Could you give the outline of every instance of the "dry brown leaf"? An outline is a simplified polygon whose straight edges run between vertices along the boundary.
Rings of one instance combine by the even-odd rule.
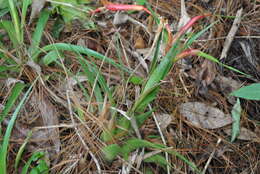
[[[54,106],[52,104],[44,94],[42,95],[35,93],[32,98],[33,102],[35,103],[39,110],[43,121],[43,126],[50,126],[57,125],[59,124],[58,120],[58,116]],[[57,128],[51,128],[46,130],[48,137],[50,137],[55,147],[55,151],[58,152],[59,152],[61,145],[60,139],[59,136],[59,129]]]
[[[207,86],[212,83],[213,80],[215,79],[216,73],[215,65],[210,61],[205,59],[202,64],[201,67],[201,71],[199,73],[199,78],[198,76],[200,83],[201,81],[204,87]]]
[[[236,97],[228,95],[233,91],[234,91],[238,89],[242,86],[242,84],[235,80],[230,77],[226,77],[219,75],[217,75],[215,79],[215,83],[216,83],[218,87],[219,85],[219,90],[225,95],[228,100],[229,103],[234,104],[236,103]]]
[[[222,127],[228,125],[232,123],[232,118],[229,114],[225,114],[220,110],[216,108],[200,102],[186,102],[188,103],[184,103],[179,106],[179,110],[182,116],[183,116],[190,122],[195,126],[207,129],[214,129]]]
[[[165,114],[161,113],[163,114],[156,114],[156,117],[160,127],[162,130],[166,129],[169,124],[170,124],[172,120],[172,116],[169,114]]]
[[[240,133],[238,137],[237,138],[237,139],[249,141],[252,140],[260,139],[259,138],[255,133],[250,130],[246,128],[242,127],[240,130]],[[226,129],[224,129],[224,131],[227,135],[231,135],[232,129],[230,128]]]
[[[46,2],[46,0],[33,0],[32,2],[30,20],[29,24],[30,23],[31,23],[34,18],[38,15],[44,6]]]

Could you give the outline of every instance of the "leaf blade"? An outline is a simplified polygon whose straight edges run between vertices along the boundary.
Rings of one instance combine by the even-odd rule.
[[[231,93],[231,95],[237,97],[249,100],[260,100],[260,83],[255,83],[250,85],[249,85],[241,88]]]

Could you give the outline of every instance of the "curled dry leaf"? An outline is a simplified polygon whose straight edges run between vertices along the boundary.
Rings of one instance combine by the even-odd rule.
[[[219,75],[217,75],[214,81],[215,81],[215,82],[219,87],[219,91],[221,91],[224,95],[225,96],[227,97],[229,103],[234,104],[236,103],[236,98],[234,96],[228,95],[232,92],[240,88],[242,85],[241,83],[235,80],[230,77],[226,77]]]
[[[246,128],[242,127],[240,130],[240,133],[238,137],[235,138],[237,139],[249,141],[252,140],[258,140],[259,142],[259,137],[253,132],[250,130]],[[230,129],[232,128],[227,128],[229,129],[224,129],[224,131],[227,135],[231,135],[232,130]]]
[[[207,129],[214,129],[222,127],[228,125],[232,123],[232,118],[229,114],[225,114],[220,110],[216,108],[200,102],[186,102],[188,103],[184,103],[179,106],[179,111],[183,117],[184,117],[195,126]]]
[[[198,80],[204,85],[202,86],[206,86],[210,85],[215,78],[216,72],[215,64],[214,63],[210,61],[205,59],[202,64],[201,66],[201,70],[199,74],[199,78]]]

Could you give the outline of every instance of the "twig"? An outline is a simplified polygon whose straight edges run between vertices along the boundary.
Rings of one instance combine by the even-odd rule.
[[[220,137],[218,140],[215,148],[212,152],[208,160],[207,161],[207,162],[203,170],[202,174],[205,174],[206,171],[214,155],[216,151],[216,149],[220,143],[221,141]]]
[[[237,11],[236,17],[230,30],[224,44],[222,52],[220,58],[220,60],[226,57],[232,42],[237,31],[239,27],[241,21],[242,11],[243,13],[243,8],[241,8],[241,9]]]
[[[152,114],[154,120],[156,124],[156,126],[158,130],[163,143],[166,147],[166,144],[167,146],[166,141],[162,132],[158,121],[153,111]],[[169,156],[167,152],[165,152],[165,157],[168,164],[169,162]],[[168,165],[167,166],[167,173],[170,174],[170,169]],[[152,109],[152,108],[150,104],[148,106],[151,111]]]

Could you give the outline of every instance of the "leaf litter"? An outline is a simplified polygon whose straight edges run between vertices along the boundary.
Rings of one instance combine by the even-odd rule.
[[[163,87],[159,93],[158,98],[152,105],[156,110],[156,117],[165,136],[166,144],[182,153],[203,170],[204,166],[208,173],[239,173],[243,171],[252,170],[251,166],[257,166],[257,156],[259,152],[257,131],[258,127],[254,121],[250,120],[253,115],[259,115],[259,105],[254,105],[244,100],[240,100],[243,111],[240,122],[240,132],[233,144],[229,144],[231,129],[224,129],[233,123],[230,113],[236,101],[235,97],[228,95],[233,91],[239,88],[244,82],[251,83],[238,75],[224,70],[208,61],[198,61],[192,57],[189,61],[189,70],[196,68],[196,75],[183,77],[183,79],[179,80],[179,71],[187,71],[176,66],[165,80],[161,82]],[[37,121],[28,123],[29,128],[20,128],[25,134],[36,123],[47,128],[35,132],[32,140],[41,141],[50,140],[50,144],[28,142],[35,145],[33,151],[38,147],[47,148],[57,144],[62,149],[54,156],[58,161],[57,165],[53,164],[52,173],[83,173],[87,171],[98,171],[88,151],[84,148],[72,127],[65,127],[61,125],[70,124],[65,101],[61,107],[57,98],[64,102],[64,90],[73,88],[76,94],[72,98],[72,105],[76,115],[82,116],[85,120],[84,124],[75,118],[80,134],[92,152],[96,155],[104,173],[119,171],[123,164],[127,166],[120,158],[109,164],[103,161],[99,151],[104,144],[100,139],[100,133],[106,126],[108,120],[112,120],[110,128],[115,126],[112,111],[104,110],[107,119],[100,118],[98,111],[89,112],[85,110],[86,102],[82,99],[84,95],[78,86],[82,85],[84,89],[91,90],[87,83],[87,79],[80,74],[81,68],[76,62],[75,55],[66,52],[64,60],[65,66],[79,79],[70,78],[66,81],[64,77],[65,72],[59,66],[53,65],[36,67],[36,65],[31,66],[34,70],[39,71],[46,81],[46,87],[50,90],[43,96],[39,97],[35,108],[39,111]],[[63,42],[81,42],[83,38],[94,41],[100,48],[98,52],[108,55],[119,62],[128,57],[129,67],[134,69],[140,55],[133,59],[132,50],[147,57],[146,62],[148,66],[152,63],[148,60],[152,57],[154,48],[147,40],[153,40],[157,30],[151,30],[147,27],[148,19],[146,12],[129,12],[112,12],[107,15],[103,13],[97,14],[90,19],[103,26],[97,30],[82,29],[76,26],[72,26],[72,30],[68,32],[61,32],[61,37],[56,41]],[[209,17],[210,22],[220,18],[221,22],[212,28],[209,40],[199,41],[194,42],[195,47],[202,48],[219,58],[224,40],[220,38],[228,35],[227,28],[231,28],[233,21],[232,17],[239,10],[239,2],[229,3],[223,3],[223,1],[183,1],[150,1],[152,9],[159,13],[163,17],[167,17],[168,22],[171,26],[179,24],[190,17],[203,14],[210,11],[216,15]],[[259,27],[257,12],[251,14],[250,10],[254,7],[247,1],[243,1],[245,20],[241,18],[241,23],[234,35],[233,41],[224,61],[230,63],[239,60],[241,55],[232,58],[233,50],[232,46],[236,45],[236,39],[242,35],[251,40],[251,35],[256,35]],[[116,86],[123,86],[124,90],[119,95],[116,108],[125,111],[125,100],[134,103],[135,93],[133,84],[118,84],[126,80],[125,75],[116,69],[105,65],[102,70],[108,83],[113,84],[108,87],[112,89]],[[141,136],[145,139],[162,144],[155,123],[149,119],[140,129]],[[119,33],[123,40],[127,41],[128,45],[122,42],[126,53],[117,54],[118,50],[114,49],[107,51],[108,45],[115,33]],[[194,172],[187,165],[177,158],[169,156],[176,171],[190,173]],[[142,166],[148,167],[156,173],[163,172],[160,167],[147,164],[141,160],[142,165],[133,163],[134,170],[131,165],[128,172],[139,172]],[[35,13],[30,19],[31,24],[43,7],[45,1],[33,1],[36,6],[30,8]],[[113,22],[117,14],[128,16],[128,20],[118,24]],[[193,27],[191,31],[196,32],[208,24],[206,19]],[[237,48],[244,50],[246,57],[255,58],[248,51],[249,47],[241,44]],[[218,95],[215,101],[208,101],[206,96],[213,93]],[[197,82],[202,83],[203,92],[194,94],[198,87]],[[142,150],[148,154],[138,153],[139,156],[146,156],[151,153],[149,148]],[[19,122],[25,122],[26,113],[21,113]],[[0,89],[0,98],[5,95],[7,89]],[[222,147],[227,148],[219,155],[214,155],[213,151],[220,152]],[[23,73],[20,79],[27,83],[27,78]],[[213,154],[214,158],[198,158],[201,156],[205,157],[209,154]],[[183,116],[191,125],[182,124]],[[110,83],[113,76],[117,78],[116,82]],[[99,104],[94,101],[90,103],[94,107]],[[45,36],[50,40],[47,27]],[[133,1],[124,1],[125,4],[133,4]],[[216,145],[219,138],[223,139],[217,147]],[[91,47],[90,44],[82,44],[83,47]],[[14,131],[14,135],[19,135],[19,131]],[[124,141],[113,140],[120,144]],[[101,6],[98,2],[94,2],[96,6]],[[202,39],[209,35],[207,31]],[[56,91],[55,98],[51,90]],[[216,16],[221,14],[231,17]],[[102,5],[111,8],[107,3]],[[58,124],[60,128],[52,128]],[[203,150],[211,146],[207,152]],[[148,21],[154,26],[154,21]],[[100,65],[98,61],[90,60]],[[105,103],[108,108],[111,103]],[[10,159],[14,155],[10,152]],[[258,55],[259,49],[254,52]],[[26,108],[29,112],[34,110]],[[184,16],[180,20],[178,16]],[[129,16],[134,22],[129,20]],[[194,129],[199,127],[204,129]],[[206,165],[208,160],[210,164]]]
[[[179,111],[182,116],[186,118],[189,122],[198,127],[206,129],[215,129],[223,127],[228,125],[232,123],[232,118],[229,114],[225,114],[220,110],[217,108],[211,106],[204,103],[198,102],[186,102],[188,103],[184,103],[179,106]]]

